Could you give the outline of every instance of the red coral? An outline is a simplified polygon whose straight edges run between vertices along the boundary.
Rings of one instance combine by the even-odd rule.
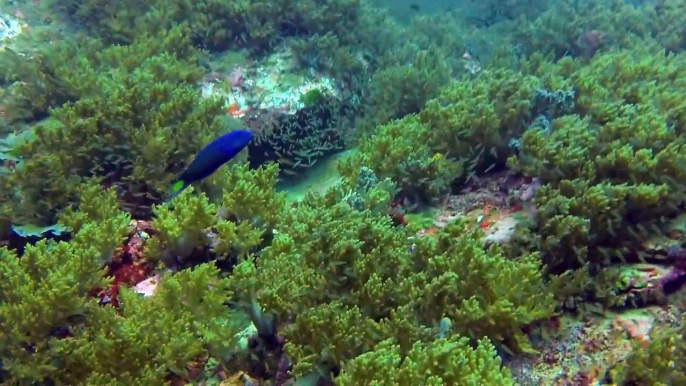
[[[107,276],[111,277],[112,281],[109,287],[104,289],[100,288],[93,290],[93,295],[99,297],[102,304],[111,304],[115,307],[119,306],[118,298],[120,285],[132,287],[148,278],[153,273],[153,267],[144,259],[143,249],[145,241],[144,232],[151,232],[152,228],[148,222],[135,220],[131,222],[132,228],[132,232],[130,236],[122,245],[118,252],[107,267]]]
[[[404,226],[408,224],[408,222],[405,217],[403,213],[397,212],[391,214],[391,218],[394,226]]]
[[[136,262],[132,262],[128,262],[116,263],[109,266],[108,275],[113,277],[113,280],[109,288],[100,292],[99,296],[104,303],[107,299],[115,308],[119,305],[118,300],[119,290],[122,284],[128,287],[131,287],[145,280],[152,271],[151,267],[146,263]]]
[[[405,212],[403,202],[402,200],[395,200],[390,203],[390,215],[392,222],[394,226],[404,226],[409,223],[405,217]]]

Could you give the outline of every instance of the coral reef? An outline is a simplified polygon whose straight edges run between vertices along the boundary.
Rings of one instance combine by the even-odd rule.
[[[495,350],[488,340],[481,341],[476,349],[472,349],[467,338],[456,338],[448,339],[442,338],[428,344],[415,344],[406,355],[402,355],[399,345],[394,345],[389,341],[380,342],[372,351],[358,357],[347,366],[345,372],[338,378],[336,383],[342,385],[356,385],[360,382],[378,382],[398,384],[421,384],[432,385],[461,384],[471,382],[487,384],[510,385],[516,385],[507,370],[501,369]]]
[[[444,154],[450,158],[463,159],[469,162],[469,166],[464,170],[471,173],[475,170],[482,171],[489,169],[493,164],[502,163],[510,153],[509,143],[512,138],[520,135],[525,129],[530,119],[531,110],[534,100],[534,91],[540,87],[538,78],[507,70],[496,69],[489,71],[482,71],[472,81],[466,82],[457,81],[444,88],[438,97],[429,101],[419,115],[420,121],[428,127],[430,134],[428,141],[433,150]]]
[[[222,127],[215,119],[221,108],[221,102],[215,99],[201,101],[194,88],[201,75],[191,63],[182,50],[173,49],[184,44],[182,30],[172,30],[166,36],[142,38],[130,46],[111,46],[99,52],[101,45],[96,42],[82,50],[75,47],[78,56],[60,65],[63,81],[76,89],[81,96],[77,101],[52,110],[50,122],[35,126],[33,138],[19,144],[13,151],[23,162],[10,173],[1,176],[12,188],[14,198],[3,202],[3,206],[15,206],[13,222],[44,225],[53,223],[58,212],[76,201],[83,183],[92,178],[99,180],[104,186],[116,186],[122,203],[127,205],[132,213],[147,211],[166,189],[174,174],[203,144],[221,132]],[[115,62],[127,64],[112,72],[108,67]],[[175,50],[175,55],[166,51]]]
[[[22,13],[18,2],[0,10],[0,73],[0,384],[141,385],[223,384],[228,385],[469,385],[676,385],[685,383],[686,223],[684,187],[686,156],[684,0],[659,0],[632,4],[620,0],[465,2],[430,16],[414,3],[415,18],[404,26],[363,0],[114,2],[107,0],[45,1]],[[252,130],[255,139],[227,165],[170,199],[169,184],[204,144],[238,127]],[[310,191],[298,195],[288,190],[313,171],[315,165],[332,174],[309,183]],[[67,33],[51,31],[65,20],[80,22]]]
[[[356,154],[340,163],[341,174],[351,181],[356,181],[362,166],[370,168],[379,178],[390,178],[401,191],[401,195],[407,197],[414,202],[429,202],[447,189],[448,185],[461,171],[461,165],[438,154],[431,155],[431,148],[425,145],[429,139],[430,133],[429,129],[419,121],[417,117],[412,115],[376,128],[374,135],[360,145]]]
[[[128,383],[159,384],[172,375],[187,376],[186,366],[194,359],[211,352],[215,355],[226,355],[226,350],[231,349],[235,332],[225,323],[230,314],[223,304],[228,294],[227,282],[217,278],[218,271],[210,264],[164,277],[155,295],[147,300],[124,288],[143,277],[130,272],[138,263],[131,263],[131,253],[117,256],[108,270],[103,270],[102,251],[90,243],[90,238],[110,235],[108,226],[93,222],[84,222],[69,242],[42,241],[26,248],[21,258],[4,247],[0,252],[3,278],[1,288],[0,322],[3,326],[2,343],[3,381],[20,383],[49,382],[76,384],[107,384]],[[117,309],[101,306],[105,296],[97,289],[115,286],[108,296],[116,299]],[[94,218],[97,207],[71,215],[73,223],[79,218]],[[112,201],[114,197],[111,191],[103,199]]]
[[[403,349],[409,349],[415,339],[428,339],[442,317],[447,315],[453,322],[453,332],[479,337],[488,337],[494,341],[506,344],[514,350],[527,350],[526,337],[515,327],[546,317],[553,311],[552,297],[543,290],[535,255],[524,256],[518,261],[508,261],[494,247],[485,252],[479,241],[480,232],[463,223],[453,223],[433,238],[418,239],[412,249],[404,233],[395,231],[387,217],[365,210],[359,211],[342,202],[331,207],[321,205],[326,198],[311,195],[298,204],[296,209],[285,213],[272,244],[261,254],[256,266],[250,261],[241,262],[234,270],[231,279],[240,287],[254,288],[261,306],[272,312],[278,323],[283,325],[282,334],[286,341],[285,351],[294,362],[294,373],[301,374],[323,366],[333,371],[381,341],[382,337],[402,329],[403,340],[397,342]],[[322,338],[315,347],[308,337],[316,333]],[[250,283],[261,283],[259,288]]]

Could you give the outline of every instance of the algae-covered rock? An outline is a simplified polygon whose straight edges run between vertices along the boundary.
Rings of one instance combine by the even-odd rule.
[[[221,61],[213,64],[219,70],[211,72],[201,85],[204,97],[217,96],[223,100],[227,115],[237,118],[256,135],[249,148],[250,162],[254,166],[273,161],[279,163],[282,175],[286,177],[300,176],[311,168],[319,160],[345,148],[351,127],[345,125],[344,114],[348,103],[342,100],[335,80],[317,72],[299,68],[290,51],[281,50],[258,62],[236,65],[230,69],[223,68]]]

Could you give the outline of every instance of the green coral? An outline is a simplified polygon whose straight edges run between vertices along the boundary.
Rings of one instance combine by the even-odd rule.
[[[58,366],[51,350],[52,343],[58,339],[51,337],[52,329],[68,325],[71,318],[97,310],[98,304],[87,295],[90,289],[107,286],[98,251],[86,245],[72,243],[53,243],[41,241],[34,246],[28,246],[21,258],[5,248],[0,249],[0,297],[3,301],[0,305],[0,322],[2,329],[0,348],[3,361],[3,367],[9,371],[15,381],[41,381],[46,377],[58,375]]]
[[[686,78],[676,70],[686,56],[655,54],[654,48],[647,47],[596,55],[586,67],[572,61],[563,61],[549,69],[572,83],[577,92],[574,114],[555,119],[549,130],[532,128],[522,136],[520,153],[510,163],[528,175],[540,177],[545,186],[537,192],[534,203],[538,209],[534,221],[534,237],[548,267],[554,271],[583,266],[588,262],[598,265],[606,265],[614,259],[622,259],[626,248],[640,248],[642,241],[652,234],[661,234],[665,218],[677,214],[684,197],[682,182],[686,176],[683,166],[686,159],[686,139],[683,134],[684,120],[678,95]]]
[[[277,193],[274,188],[278,180],[279,168],[277,164],[272,163],[251,171],[247,164],[235,166],[215,178],[225,190],[218,209],[222,219],[215,225],[216,239],[212,251],[219,256],[226,256],[231,252],[242,257],[247,257],[250,252],[257,247],[262,245],[264,240],[270,237],[273,229],[277,226],[278,216],[286,207],[286,195],[282,193]]]
[[[278,215],[286,208],[285,193],[277,193],[274,188],[278,180],[279,168],[277,164],[271,163],[251,170],[247,164],[240,165],[227,169],[225,173],[217,176],[218,183],[224,190],[221,202],[222,217],[231,219],[239,223],[245,222],[253,226],[266,230],[270,230],[277,226]]]
[[[5,372],[3,381],[26,383],[41,381],[74,384],[160,384],[171,376],[188,377],[190,363],[207,355],[222,362],[239,353],[236,335],[244,318],[226,307],[226,302],[236,298],[230,288],[232,282],[220,278],[220,272],[213,264],[194,262],[194,268],[160,275],[154,296],[144,298],[124,287],[119,287],[119,308],[103,307],[92,294],[95,289],[107,288],[111,284],[103,267],[130,231],[130,215],[120,210],[114,187],[103,191],[97,182],[81,185],[79,202],[63,211],[59,217],[60,223],[73,232],[69,242],[41,241],[34,246],[28,246],[21,257],[6,249],[0,250],[0,275],[5,279],[0,286],[0,325],[5,326],[0,337],[0,352]],[[206,181],[209,187],[219,184],[228,188],[221,201],[225,219],[217,215],[220,205],[211,203],[203,193],[194,194],[192,187],[166,205],[155,208],[154,237],[146,241],[144,253],[148,261],[181,255],[197,249],[246,258],[250,250],[262,243],[265,232],[271,231],[276,214],[284,210],[284,197],[273,190],[279,170],[275,165],[251,171],[243,165],[234,165]],[[216,243],[210,245],[211,231],[216,231]],[[251,196],[256,198],[252,206],[247,198]],[[66,337],[55,331],[66,331]]]
[[[392,120],[401,119],[407,115],[419,113],[425,105],[427,101],[439,95],[439,91],[444,84],[450,80],[452,69],[447,63],[448,59],[442,50],[435,49],[423,50],[418,52],[412,47],[413,56],[406,60],[402,59],[403,48],[400,48],[395,60],[405,64],[395,64],[386,66],[375,72],[371,78],[369,88],[370,95],[366,107],[366,114],[359,130],[371,133],[374,126],[385,124]]]
[[[422,238],[418,240],[414,249],[416,254],[425,258],[419,260],[420,274],[415,285],[422,290],[417,304],[426,323],[447,315],[453,322],[453,330],[461,334],[480,337],[486,336],[496,343],[505,342],[510,348],[529,352],[528,340],[517,327],[551,316],[554,306],[552,295],[544,288],[539,257],[536,253],[519,256],[515,262],[506,258],[495,244],[487,250],[481,249],[480,231],[472,229],[466,222],[458,221],[449,224],[436,238]]]
[[[80,0],[72,0],[67,5],[61,4],[59,8],[65,11],[93,30],[102,38],[111,43],[127,44],[135,40],[137,36],[154,33],[171,28],[180,24],[187,24],[190,29],[193,43],[217,51],[229,48],[250,48],[258,51],[273,48],[279,38],[323,34],[330,32],[338,36],[348,36],[354,29],[362,7],[358,1],[350,0],[327,0],[322,3],[309,0],[300,2],[296,8],[287,0],[273,1],[262,0],[226,2],[218,0],[190,1],[186,0],[164,1],[160,0],[144,3],[134,1],[116,2],[109,0],[86,1]]]
[[[337,385],[382,384],[413,385],[492,385],[516,385],[508,370],[503,369],[492,344],[486,339],[481,340],[474,349],[467,338],[453,337],[448,339],[439,339],[428,343],[416,342],[408,353],[404,353],[391,339],[381,342],[371,351],[357,357],[347,364],[341,376],[336,379]]]
[[[205,143],[222,133],[222,126],[214,118],[222,113],[222,101],[215,99],[201,100],[195,85],[202,75],[191,59],[156,51],[167,38],[175,41],[179,38],[173,30],[168,37],[143,37],[132,45],[108,47],[97,53],[93,51],[79,52],[72,62],[81,72],[66,73],[62,76],[72,84],[83,84],[79,100],[50,111],[58,125],[38,125],[35,129],[35,137],[18,145],[15,151],[23,161],[13,173],[0,175],[0,179],[6,179],[19,199],[2,203],[13,208],[15,222],[45,224],[53,223],[58,212],[78,200],[82,183],[92,178],[102,182],[106,186],[118,186],[120,200],[132,214],[144,214],[162,194],[181,167]],[[121,64],[111,70],[113,62]]]
[[[0,297],[1,351],[4,369],[10,374],[4,381],[22,383],[49,381],[58,383],[92,385],[140,384],[161,384],[171,372],[183,376],[190,361],[208,352],[224,356],[233,346],[235,332],[225,323],[229,315],[224,305],[229,293],[224,280],[216,279],[218,271],[209,264],[171,276],[165,274],[155,296],[145,299],[127,289],[121,289],[120,298],[123,305],[118,315],[114,308],[98,306],[98,300],[88,295],[92,289],[107,286],[98,251],[78,242],[53,243],[42,241],[35,246],[29,246],[21,258],[6,249],[0,249]],[[62,338],[55,331],[66,331],[67,336]]]
[[[234,287],[255,291],[260,304],[284,325],[280,332],[287,340],[286,351],[294,361],[296,374],[303,374],[314,368],[345,368],[346,362],[370,350],[381,341],[393,336],[408,351],[415,341],[427,341],[438,334],[437,322],[446,315],[454,321],[453,333],[488,338],[517,350],[529,350],[528,342],[519,327],[550,315],[554,305],[551,294],[544,289],[537,255],[526,255],[517,260],[507,260],[496,247],[484,251],[480,233],[465,223],[452,224],[435,239],[417,239],[411,252],[406,232],[393,228],[387,215],[366,209],[358,210],[341,201],[344,197],[341,192],[337,203],[331,206],[324,204],[332,198],[310,194],[295,209],[283,212],[272,243],[262,251],[256,263],[245,261],[236,266],[230,279]]]
[[[521,328],[551,315],[557,303],[588,292],[608,304],[606,291],[621,292],[630,278],[605,267],[639,247],[646,236],[663,232],[663,220],[682,212],[686,116],[683,109],[684,69],[682,0],[668,0],[632,7],[619,1],[575,3],[554,1],[541,15],[502,21],[492,14],[485,17],[499,25],[454,36],[452,15],[423,19],[401,33],[403,42],[388,42],[388,25],[357,1],[292,4],[288,1],[125,3],[77,0],[67,6],[103,39],[61,46],[22,68],[18,54],[0,76],[1,82],[24,80],[13,88],[22,117],[40,116],[52,107],[51,121],[39,124],[31,136],[2,153],[20,161],[16,170],[0,169],[0,221],[4,227],[15,221],[64,226],[73,232],[68,242],[39,241],[21,254],[0,248],[0,358],[3,364],[2,383],[163,384],[171,375],[186,376],[189,364],[200,357],[253,369],[242,360],[265,360],[261,352],[237,353],[235,335],[244,317],[234,307],[253,296],[284,342],[295,376],[337,376],[339,384],[515,384],[494,350],[533,351]],[[350,131],[338,117],[365,110],[356,130],[369,135],[340,167],[345,181],[323,194],[310,194],[290,207],[274,188],[280,170],[272,164],[250,170],[243,156],[166,204],[154,208],[150,238],[141,238],[144,259],[171,263],[178,273],[163,273],[155,295],[146,299],[122,287],[118,309],[100,306],[90,291],[111,285],[102,268],[130,231],[130,220],[148,216],[170,182],[197,149],[223,131],[221,100],[199,100],[200,62],[207,58],[192,46],[199,43],[213,50],[250,46],[255,53],[269,50],[283,37],[294,37],[295,57],[302,63],[341,76],[344,91],[353,90],[350,105],[327,101],[328,122],[302,125],[315,115],[298,114],[283,121],[262,116],[278,136],[296,138],[273,154],[289,173],[348,143]],[[482,231],[461,218],[429,237],[415,238],[415,229],[393,226],[388,207],[397,187],[405,198],[430,201],[467,173],[479,173],[511,156],[510,166],[543,182],[535,197],[531,227],[509,247],[484,246]],[[683,348],[675,331],[653,334],[646,348],[637,347],[613,374],[613,381],[683,384]],[[504,56],[486,60],[477,50],[494,32],[515,30],[527,58],[518,64],[507,48],[485,47]],[[575,90],[574,106],[553,113],[538,106],[540,91]],[[599,47],[588,50],[580,36],[595,29],[606,36]],[[462,52],[469,52],[474,74],[464,74]],[[463,75],[439,91],[439,86],[459,72]],[[672,22],[662,33],[656,20]],[[379,28],[357,28],[376,20]],[[521,139],[518,150],[509,146],[512,139]],[[201,262],[216,259],[223,269]],[[367,83],[355,77],[373,74]],[[250,163],[261,163],[251,151]],[[303,99],[321,99],[316,92]]]
[[[119,287],[119,308],[103,307],[98,298],[92,296],[94,290],[109,287],[111,279],[106,278],[104,266],[129,232],[130,215],[119,210],[114,189],[102,191],[96,183],[82,187],[82,195],[78,204],[65,210],[59,221],[73,232],[69,242],[40,241],[34,246],[28,245],[21,256],[5,248],[0,249],[0,326],[0,355],[6,373],[2,381],[22,383],[45,381],[58,383],[91,385],[142,384],[160,384],[172,374],[185,377],[189,363],[205,354],[224,359],[235,350],[237,327],[224,303],[232,297],[227,279],[220,279],[218,269],[209,263],[174,274],[162,274],[154,296],[146,299],[124,287]]]
[[[103,264],[111,262],[113,255],[131,231],[131,219],[130,214],[120,211],[115,190],[111,188],[103,192],[97,184],[90,183],[82,187],[78,205],[66,208],[59,216],[59,223],[74,233],[73,238],[74,242],[93,247],[100,252],[100,260]]]
[[[678,27],[663,23],[672,18],[683,19],[672,6],[668,13],[659,12],[654,3],[646,2],[638,6],[621,0],[592,0],[581,3],[562,0],[552,0],[545,10],[536,17],[520,19],[506,23],[501,28],[526,54],[551,53],[556,60],[566,56],[579,57],[587,59],[593,56],[597,51],[613,47],[631,48],[639,46],[652,38],[656,38],[673,47],[673,34]],[[596,43],[594,37],[585,39],[584,34],[595,34],[599,39]]]
[[[313,107],[323,102],[325,98],[324,93],[321,89],[315,88],[303,93],[300,97],[300,102],[306,107]]]
[[[250,250],[262,244],[264,238],[276,225],[276,218],[285,207],[285,195],[273,190],[278,176],[278,166],[273,164],[253,170],[248,169],[247,164],[234,164],[217,173],[204,183],[210,192],[216,192],[220,186],[224,189],[221,197],[215,204],[203,193],[195,194],[192,187],[173,199],[170,203],[154,207],[155,218],[151,224],[158,235],[149,241],[146,247],[152,257],[168,263],[189,258],[196,254],[206,253],[208,248],[222,259],[232,253],[245,257]]]
[[[510,140],[520,135],[528,126],[535,91],[540,87],[540,81],[535,77],[504,69],[483,70],[473,79],[466,81],[456,81],[445,87],[437,98],[430,100],[419,114],[419,119],[428,129],[428,144],[434,151],[444,153],[448,157],[470,161],[469,171],[485,169],[496,163],[503,163],[511,153]]]
[[[356,154],[341,164],[341,173],[352,181],[356,180],[356,171],[363,166],[369,167],[381,178],[391,178],[401,191],[415,202],[429,202],[445,190],[453,180],[466,176],[467,171],[470,177],[477,171],[484,171],[504,162],[512,152],[510,141],[523,133],[528,126],[535,93],[541,83],[536,77],[508,70],[495,69],[483,72],[473,79],[453,83],[443,88],[436,98],[428,100],[424,108],[419,103],[412,111],[422,110],[416,115],[410,115],[377,127],[371,136],[362,141]]]
[[[635,108],[637,113],[646,117],[640,121],[641,130],[636,130],[636,135],[641,136],[653,135],[646,125],[658,125],[654,129],[654,135],[670,135],[669,126],[676,125],[677,131],[686,127],[686,115],[681,107],[682,101],[680,93],[686,83],[686,77],[680,70],[686,63],[686,54],[665,53],[664,49],[653,43],[647,43],[638,48],[612,51],[596,57],[586,66],[581,66],[569,75],[578,91],[577,105],[579,113],[590,117],[596,122],[602,124],[613,121],[617,114],[625,115],[627,109]],[[663,146],[668,137],[656,142],[657,146]],[[663,119],[657,119],[654,114],[659,114]],[[668,128],[658,129],[666,123]]]
[[[645,385],[665,386],[686,383],[686,354],[681,335],[683,329],[668,328],[659,330],[655,328],[651,333],[649,342],[634,341],[630,352],[624,361],[611,371],[612,380],[620,384],[631,383]]]
[[[103,87],[100,77],[110,75],[111,68],[118,68],[130,73],[150,57],[171,53],[177,60],[195,62],[204,56],[192,47],[187,36],[188,30],[184,25],[153,33],[135,40],[129,46],[112,49],[101,40],[89,38],[79,39],[77,44],[69,40],[56,42],[41,50],[31,57],[22,56],[12,51],[2,51],[0,58],[6,66],[2,66],[2,77],[9,82],[14,82],[11,87],[11,95],[8,99],[8,110],[12,110],[13,120],[31,118],[39,120],[45,117],[51,108],[58,108],[67,103],[73,102],[87,95],[101,95],[106,98],[111,97]],[[190,66],[185,69],[176,67],[183,72],[174,74],[173,79],[188,79],[197,76],[197,68]]]
[[[432,154],[432,148],[426,145],[432,136],[428,127],[422,124],[416,115],[411,115],[399,120],[377,127],[373,135],[362,142],[356,152],[350,157],[340,162],[339,167],[342,175],[350,181],[356,181],[361,167],[368,167],[381,179],[390,178],[400,190],[410,197],[423,199],[419,201],[429,201],[445,191],[452,180],[461,173],[461,164],[445,157],[440,154]]]
[[[177,258],[188,258],[198,249],[202,250],[210,245],[210,241],[207,230],[217,222],[217,207],[212,205],[204,194],[193,195],[192,186],[171,201],[172,208],[167,204],[163,204],[154,208],[155,218],[151,224],[157,232],[157,236],[148,242],[147,248],[152,257],[158,258],[169,263],[173,262]]]

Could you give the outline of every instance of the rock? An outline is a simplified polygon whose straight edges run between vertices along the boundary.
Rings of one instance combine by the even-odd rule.
[[[684,272],[673,268],[654,264],[631,264],[627,265],[607,268],[608,277],[616,277],[617,281],[614,285],[613,306],[617,308],[637,308],[655,304],[660,305],[666,304],[667,300],[667,295],[666,290],[673,291],[667,287],[683,278]]]
[[[148,297],[153,296],[155,292],[158,285],[160,281],[161,277],[159,274],[157,274],[137,284],[133,287],[134,291],[144,297]]]
[[[499,219],[486,230],[486,234],[483,240],[488,244],[506,244],[510,242],[515,233],[515,230],[518,222],[514,216],[506,216]]]
[[[23,29],[21,23],[17,20],[5,14],[0,14],[0,47],[4,47],[3,43],[8,40],[12,39],[22,33]]]
[[[340,120],[349,115],[353,103],[341,97],[335,80],[317,72],[301,68],[287,47],[256,63],[244,63],[222,71],[212,71],[201,84],[203,97],[216,96],[224,99],[227,113],[226,126],[233,128],[242,127],[249,128],[254,134],[254,138],[248,149],[251,167],[270,162],[279,162],[282,175],[298,177],[306,174],[317,161],[343,150],[346,146],[349,127]]]

